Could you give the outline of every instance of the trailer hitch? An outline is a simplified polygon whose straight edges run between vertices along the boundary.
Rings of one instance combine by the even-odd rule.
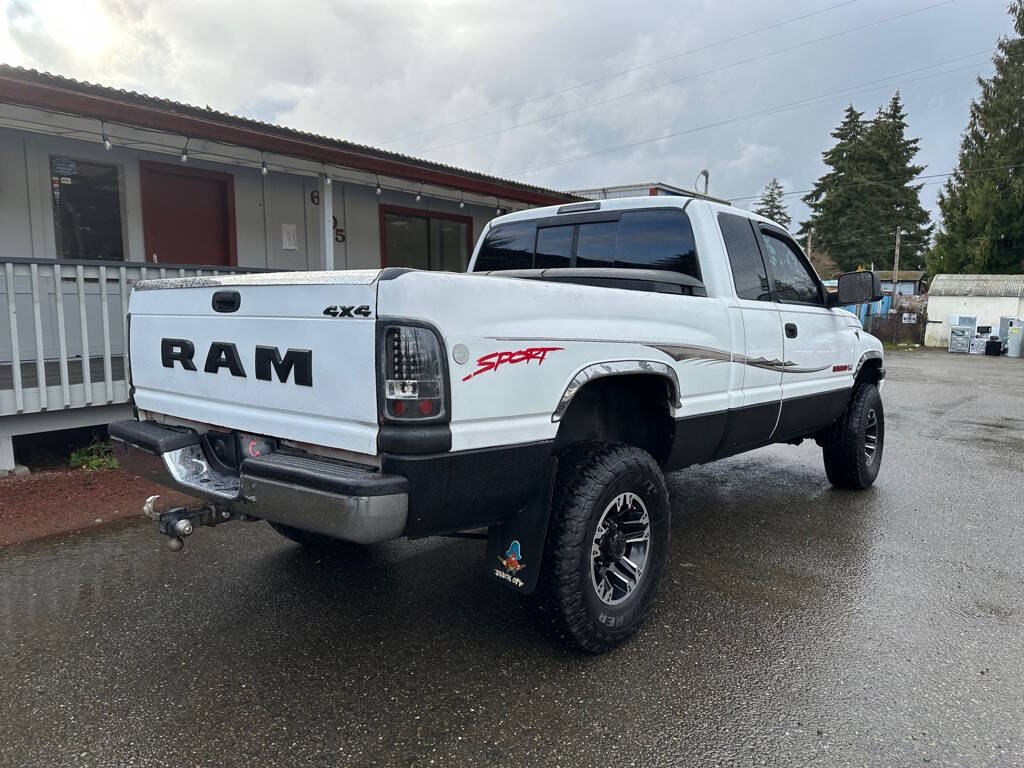
[[[143,514],[148,518],[157,522],[159,533],[168,536],[167,545],[170,550],[176,552],[182,550],[185,538],[189,536],[200,526],[215,526],[236,519],[250,516],[240,514],[226,507],[220,507],[209,503],[194,509],[183,507],[173,507],[162,512],[158,512],[153,508],[159,494],[148,498],[143,506]]]

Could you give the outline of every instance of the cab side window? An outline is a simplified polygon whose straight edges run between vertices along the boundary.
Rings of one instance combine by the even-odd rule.
[[[772,300],[767,272],[750,220],[745,216],[726,213],[718,213],[718,220],[725,244],[735,284],[737,296],[742,299],[770,302]]]
[[[793,243],[769,230],[761,229],[761,237],[766,257],[771,268],[777,300],[781,302],[813,304],[823,304],[820,284]]]

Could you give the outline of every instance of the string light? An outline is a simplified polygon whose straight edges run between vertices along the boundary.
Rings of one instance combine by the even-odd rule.
[[[101,120],[99,124],[100,135],[104,150],[110,152],[115,146],[106,132],[106,122]],[[218,154],[209,150],[204,150],[204,157],[211,157],[221,159],[225,162],[244,164],[243,160],[235,156]],[[188,163],[188,145],[191,140],[191,136],[185,136],[185,141],[178,159],[183,163]],[[260,174],[264,176],[268,175],[270,170],[266,163],[266,155],[260,151]],[[380,174],[375,173],[374,178],[376,182],[375,194],[380,198],[383,194],[384,189],[381,185]],[[326,163],[322,163],[321,168],[324,174],[324,182],[329,186],[334,181],[328,170]],[[459,209],[466,209],[466,189],[459,189]],[[421,181],[416,194],[416,203],[422,202],[425,183]],[[496,197],[496,204],[495,213],[500,216],[506,212],[501,205],[501,199]],[[286,172],[303,173],[302,169],[285,165]],[[131,147],[143,145],[142,142],[128,141],[124,146]]]

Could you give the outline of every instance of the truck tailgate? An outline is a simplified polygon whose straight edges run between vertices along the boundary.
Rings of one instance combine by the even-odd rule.
[[[279,273],[144,282],[137,285],[130,302],[130,361],[135,403],[140,410],[249,432],[369,454],[376,454],[377,406],[375,352],[376,280],[379,270],[347,272]],[[233,293],[237,294],[238,308],[231,311]],[[222,312],[212,307],[217,293]]]

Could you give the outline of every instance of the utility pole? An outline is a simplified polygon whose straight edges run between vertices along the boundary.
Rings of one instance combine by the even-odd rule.
[[[893,309],[895,309],[896,299],[898,288],[897,289],[900,252],[901,229],[898,225],[895,232],[895,248],[894,257],[893,278],[892,295]]]
[[[893,329],[893,343],[895,344],[897,336],[898,325],[896,316],[897,312],[898,278],[900,247],[901,230],[897,225],[895,233],[895,243],[892,292],[891,306]]]

